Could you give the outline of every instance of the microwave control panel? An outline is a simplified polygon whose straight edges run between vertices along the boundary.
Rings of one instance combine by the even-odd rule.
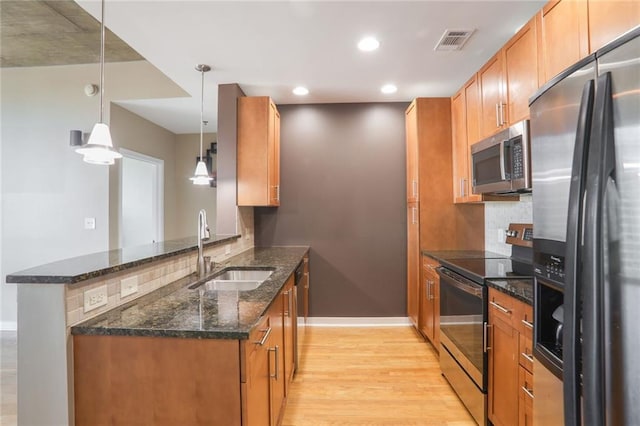
[[[524,156],[523,149],[522,138],[521,136],[511,141],[512,159],[512,179],[520,179],[524,178]]]
[[[536,274],[551,280],[564,284],[565,276],[565,260],[563,256],[559,256],[542,253],[536,253],[534,260],[534,271]]]

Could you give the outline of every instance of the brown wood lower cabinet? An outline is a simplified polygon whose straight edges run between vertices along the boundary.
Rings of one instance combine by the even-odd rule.
[[[77,426],[149,424],[158,425],[275,426],[281,422],[286,402],[286,390],[293,371],[292,332],[293,311],[292,292],[294,279],[292,275],[247,340],[174,338],[102,335],[73,335],[75,422]]]
[[[532,361],[532,307],[493,288],[489,288],[489,298],[488,317],[489,321],[488,386],[489,401],[488,416],[494,426],[532,425],[533,393],[533,378],[531,365]]]
[[[419,330],[432,344],[436,351],[439,351],[439,327],[440,305],[440,279],[435,270],[439,265],[439,262],[427,256],[422,256],[422,268],[420,290],[419,322]]]

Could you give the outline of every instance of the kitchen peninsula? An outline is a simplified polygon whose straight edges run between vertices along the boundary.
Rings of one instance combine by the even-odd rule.
[[[164,295],[193,293],[194,297],[200,297],[199,292],[182,288],[195,283],[196,240],[187,239],[88,255],[36,267],[7,276],[7,282],[18,283],[18,316],[20,327],[18,331],[19,403],[18,411],[24,424],[74,424],[74,399],[72,327],[113,310],[130,314],[135,310],[142,316],[147,303]],[[227,332],[227,339],[246,339],[253,327],[269,304],[268,296],[275,297],[286,279],[282,274],[291,274],[308,249],[294,248],[254,249],[252,235],[245,236],[234,235],[212,236],[205,246],[205,255],[215,259],[219,265],[212,274],[229,265],[257,265],[273,268],[274,272],[258,291],[249,293],[261,293],[247,305],[255,316],[248,313],[234,329],[216,330],[206,337],[220,337]],[[78,327],[77,332],[91,334],[118,334],[112,329],[92,322],[92,333],[87,326]],[[174,319],[179,315],[179,305],[174,304],[170,306]],[[161,318],[155,324],[162,327]]]

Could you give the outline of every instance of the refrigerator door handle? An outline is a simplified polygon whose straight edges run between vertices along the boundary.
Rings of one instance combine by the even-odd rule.
[[[580,238],[582,231],[583,204],[585,187],[585,172],[592,118],[594,93],[594,80],[589,80],[584,86],[580,106],[574,151],[569,197],[569,206],[567,220],[567,232],[565,266],[564,321],[563,332],[563,377],[565,426],[577,426],[581,425],[580,414],[580,374],[577,370],[581,356],[579,320],[580,280],[579,266],[581,262],[580,253]]]
[[[605,252],[609,245],[605,237],[607,226],[604,221],[606,216],[605,205],[607,201],[607,187],[611,185],[615,175],[615,152],[613,132],[613,115],[611,74],[608,72],[598,77],[597,82],[587,171],[583,254],[583,272],[582,276],[583,290],[583,316],[582,323],[583,349],[582,353],[583,377],[583,410],[584,424],[608,424],[605,396],[607,383],[604,376],[609,372],[605,351],[610,320],[604,307],[604,301],[609,299],[607,292],[608,288],[605,260]]]

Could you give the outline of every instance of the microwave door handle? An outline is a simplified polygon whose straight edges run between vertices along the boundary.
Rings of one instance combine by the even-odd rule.
[[[501,180],[504,181],[506,180],[505,165],[505,155],[504,150],[505,146],[505,142],[504,140],[500,142],[500,172]]]

